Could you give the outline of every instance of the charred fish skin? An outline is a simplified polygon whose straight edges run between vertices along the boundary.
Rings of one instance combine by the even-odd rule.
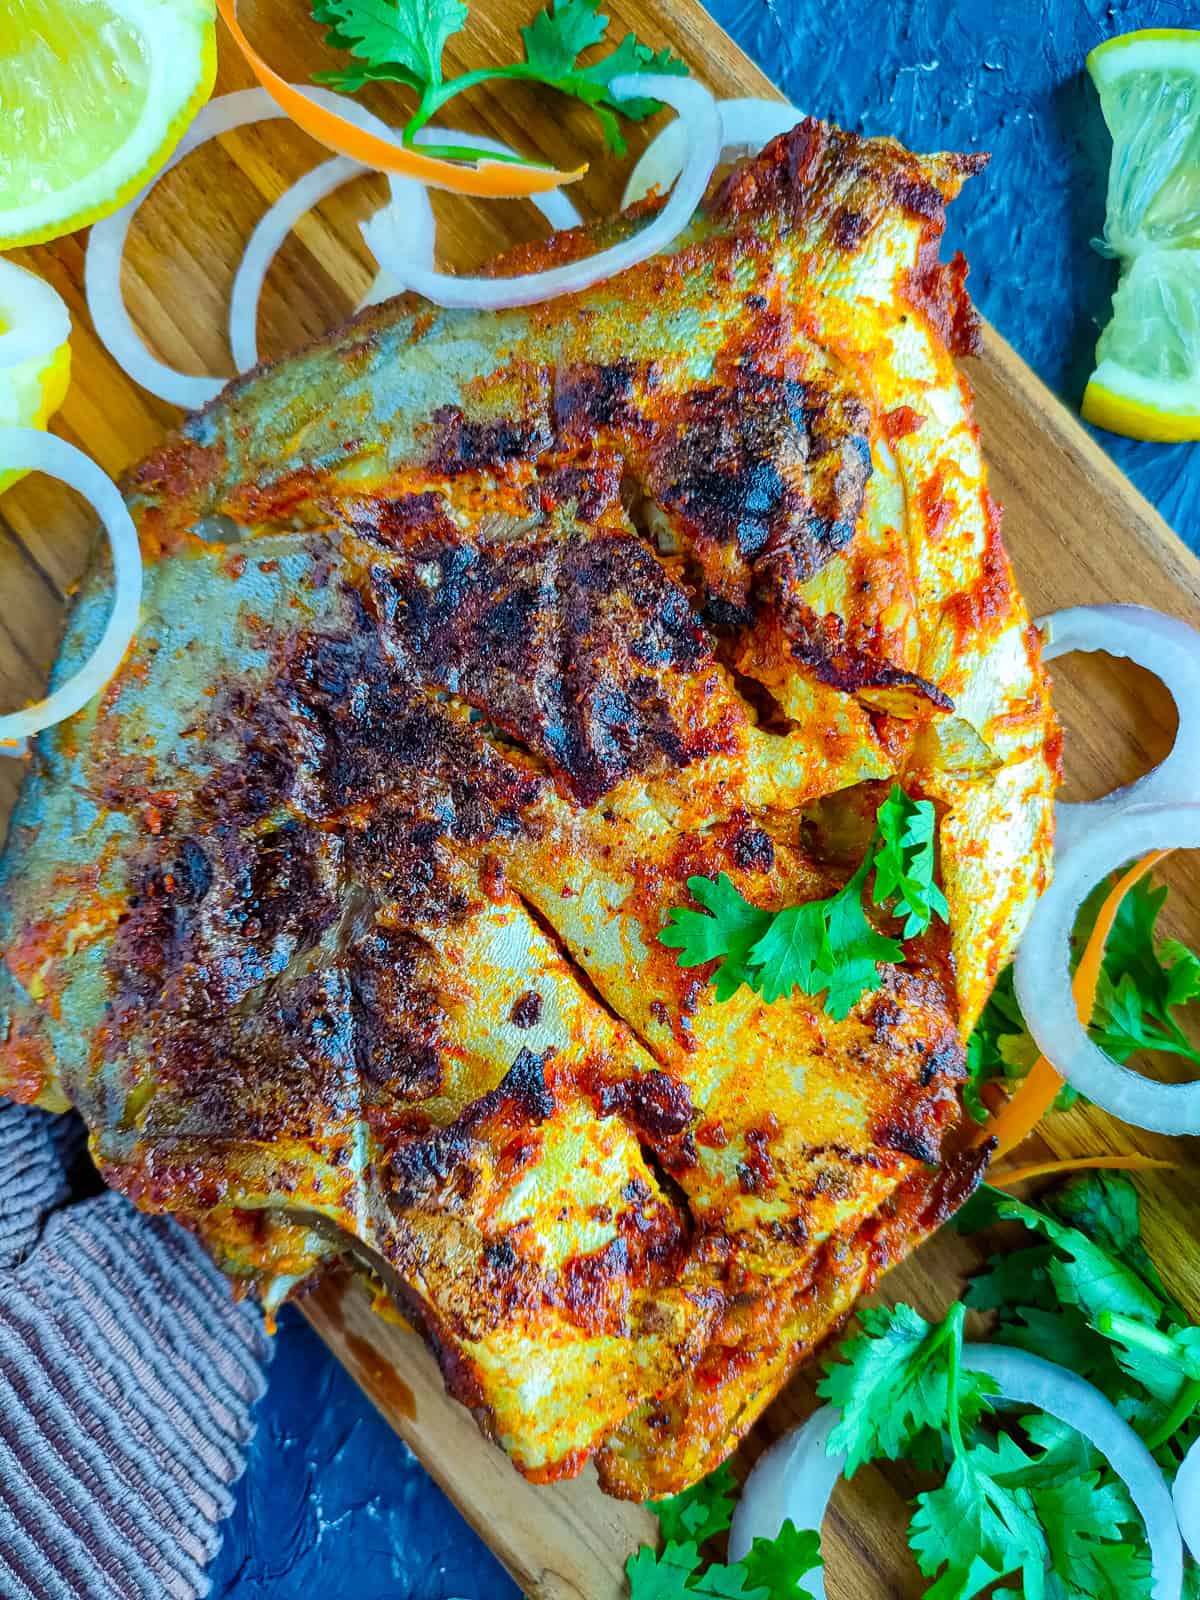
[[[808,120],[733,172],[672,251],[566,302],[485,316],[399,299],[228,389],[130,474],[126,489],[148,563],[142,630],[102,699],[41,740],[0,868],[0,1089],[24,1101],[81,1108],[104,1176],[146,1210],[175,1212],[272,1308],[346,1253],[380,1273],[438,1353],[449,1387],[529,1477],[548,1481],[597,1456],[606,1488],[631,1497],[670,1493],[713,1467],[861,1293],[968,1194],[985,1159],[960,1149],[962,1045],[1049,872],[1059,741],[1037,643],[1003,551],[966,383],[953,362],[978,344],[961,265],[937,259],[945,208],[978,161],[924,156]],[[936,804],[949,922],[906,944],[906,959],[841,1022],[801,993],[768,1006],[746,989],[724,1004],[656,938],[691,875],[724,873],[767,910],[829,894],[853,872],[879,801],[894,780]],[[646,209],[511,254],[495,271],[529,269],[639,226]],[[104,622],[107,578],[100,564],[79,595],[57,671],[67,673]]]

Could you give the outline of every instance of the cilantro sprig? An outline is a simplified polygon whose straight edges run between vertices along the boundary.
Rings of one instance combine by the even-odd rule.
[[[963,1360],[966,1309],[1000,1312],[996,1340],[1034,1350],[1095,1382],[1143,1436],[1169,1480],[1200,1430],[1200,1332],[1167,1291],[1142,1241],[1136,1189],[1121,1175],[1103,1172],[1070,1180],[1033,1206],[985,1186],[959,1215],[965,1233],[1001,1222],[1021,1224],[1037,1241],[992,1258],[941,1322],[930,1324],[908,1305],[859,1311],[860,1332],[844,1340],[828,1364],[818,1392],[842,1412],[827,1449],[847,1454],[847,1477],[869,1460],[906,1458],[926,1479],[914,1502],[908,1541],[934,1600],[970,1600],[985,1592],[1006,1600],[1151,1600],[1150,1561],[1144,1526],[1120,1479],[1084,1436],[1056,1418],[992,1410],[995,1385]],[[725,1467],[680,1495],[653,1504],[665,1543],[663,1550],[643,1549],[626,1564],[632,1600],[801,1600],[805,1576],[820,1563],[820,1536],[785,1523],[775,1541],[759,1540],[739,1564],[704,1563],[700,1546],[729,1527],[736,1484]],[[1183,1577],[1186,1600],[1200,1600],[1200,1566],[1188,1559]]]
[[[656,52],[630,33],[608,51],[581,64],[581,54],[604,42],[610,20],[598,10],[599,0],[553,0],[521,31],[525,59],[505,65],[483,67],[447,80],[442,73],[446,44],[467,23],[468,7],[462,0],[312,0],[313,18],[327,28],[327,44],[356,58],[351,66],[317,75],[318,80],[344,92],[354,92],[373,81],[392,81],[414,90],[419,98],[417,109],[402,132],[406,145],[454,97],[481,83],[504,79],[538,82],[584,103],[598,116],[608,148],[618,155],[626,154],[619,116],[640,122],[661,108],[650,98],[614,100],[609,86],[618,75],[642,72],[686,76],[687,66],[667,49]],[[424,153],[452,160],[513,160],[471,147],[422,145]]]
[[[1122,902],[1106,945],[1090,1029],[1091,1038],[1121,1063],[1143,1050],[1174,1055],[1200,1069],[1200,1051],[1182,1024],[1182,1008],[1200,997],[1200,958],[1182,942],[1161,937],[1156,928],[1168,897],[1168,888],[1146,879],[1134,886]],[[1011,967],[1002,974],[967,1046],[968,1079],[963,1098],[975,1121],[986,1122],[988,1113],[979,1091],[992,1078],[1019,1079],[1027,1073],[1040,1054],[1026,1027],[1014,993]],[[1110,885],[1106,880],[1085,900],[1078,917],[1072,944],[1077,955],[1083,950]],[[1055,1104],[1061,1110],[1078,1096],[1066,1087]]]
[[[756,1538],[744,1558],[733,1564],[703,1561],[698,1542],[727,1527],[732,1504],[728,1494],[735,1484],[731,1473],[724,1467],[673,1499],[649,1503],[649,1509],[658,1516],[665,1543],[660,1552],[644,1545],[626,1564],[630,1600],[812,1600],[811,1590],[803,1585],[805,1575],[822,1565],[819,1535],[811,1530],[797,1530],[790,1520],[785,1521],[774,1539]],[[710,1527],[708,1532],[683,1542],[672,1536],[681,1504],[696,1513],[698,1527]]]
[[[702,910],[675,907],[658,936],[663,945],[678,952],[679,966],[689,968],[717,961],[710,978],[718,1001],[728,1001],[744,985],[771,1003],[798,990],[815,997],[824,994],[825,1009],[841,1021],[863,995],[882,986],[879,963],[896,964],[905,959],[901,942],[878,931],[864,913],[864,893],[869,875],[874,872],[873,902],[902,922],[905,940],[925,931],[934,916],[948,917],[947,901],[935,880],[935,811],[931,801],[911,799],[897,784],[877,810],[875,829],[860,866],[843,888],[832,896],[771,912],[752,905],[723,872],[716,879],[692,875],[687,888]]]

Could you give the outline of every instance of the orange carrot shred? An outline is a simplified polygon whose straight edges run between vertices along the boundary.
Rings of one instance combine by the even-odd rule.
[[[522,197],[549,191],[576,180],[586,171],[586,164],[568,173],[544,166],[525,166],[485,159],[473,166],[432,157],[360,128],[326,106],[320,105],[273,70],[251,44],[237,19],[237,0],[216,0],[218,11],[259,83],[297,125],[329,148],[374,169],[402,174],[434,187],[458,193],[495,198]]]
[[[978,1144],[994,1137],[997,1141],[995,1157],[1004,1155],[1028,1137],[1052,1105],[1065,1082],[1051,1062],[1041,1056],[1001,1111],[978,1131],[973,1142]],[[1072,991],[1080,1021],[1086,1026],[1091,1020],[1106,944],[1125,896],[1169,851],[1157,850],[1150,852],[1125,872],[1104,900],[1072,981]]]
[[[994,1187],[1006,1188],[1029,1178],[1087,1170],[1126,1170],[1137,1171],[1175,1167],[1178,1163],[1138,1154],[1127,1154],[1050,1160],[1019,1165],[996,1172],[990,1170],[987,1181]]]

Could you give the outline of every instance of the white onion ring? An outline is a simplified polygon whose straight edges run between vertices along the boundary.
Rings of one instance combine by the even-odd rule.
[[[732,1519],[728,1552],[731,1564],[744,1559],[756,1538],[774,1539],[788,1518],[798,1530],[813,1529],[819,1532],[834,1488],[844,1470],[847,1458],[844,1453],[828,1454],[828,1438],[842,1415],[838,1408],[826,1404],[813,1413],[800,1427],[782,1436],[761,1456],[746,1481]],[[804,1581],[816,1600],[826,1600],[822,1567],[805,1575]]]
[[[394,200],[374,215],[379,229],[388,229],[398,259],[405,256],[423,267],[432,268],[434,260],[435,228],[430,208],[427,238],[411,218]],[[583,219],[575,205],[561,188],[528,196],[554,230],[568,230],[581,224]],[[418,131],[413,142],[417,144],[468,144],[500,155],[514,155],[515,151],[500,141],[460,130],[427,127]],[[385,268],[380,268],[370,290],[360,303],[360,309],[383,301],[405,291],[406,284]]]
[[[1172,1488],[1172,1496],[1179,1528],[1183,1539],[1194,1558],[1200,1562],[1200,1439],[1197,1439],[1188,1450],[1176,1474]]]
[[[1001,1392],[992,1399],[1031,1406],[1074,1428],[1104,1457],[1124,1485],[1144,1523],[1150,1552],[1154,1600],[1180,1600],[1183,1572],[1183,1549],[1171,1496],[1162,1473],[1143,1441],[1096,1387],[1065,1368],[1024,1351],[1000,1345],[965,1344],[962,1351],[962,1369],[992,1377]]]
[[[318,165],[285,191],[259,220],[249,240],[235,276],[229,311],[229,340],[237,371],[244,372],[258,365],[257,330],[258,309],[265,277],[273,260],[295,224],[318,203],[348,181],[372,170],[349,157],[337,156]],[[414,235],[414,250],[433,256],[434,221],[426,187],[414,180],[388,174],[392,197],[387,208],[403,206],[403,214]]]
[[[1043,658],[1046,662],[1076,651],[1105,653],[1130,659],[1157,676],[1172,695],[1178,712],[1178,728],[1172,749],[1158,765],[1138,779],[1092,802],[1056,804],[1056,833],[1060,852],[1069,849],[1094,826],[1130,807],[1200,801],[1200,632],[1178,619],[1139,605],[1112,604],[1074,607],[1039,619],[1037,625],[1044,637]]]
[[[1154,1600],[1179,1600],[1182,1584],[1183,1551],[1176,1514],[1163,1474],[1139,1437],[1097,1388],[1065,1369],[1026,1352],[999,1345],[967,1344],[962,1348],[962,1369],[991,1377],[1000,1388],[995,1400],[1033,1407],[1072,1426],[1101,1453],[1124,1484],[1144,1523],[1151,1557]],[[809,1417],[802,1427],[782,1437],[758,1462],[743,1487],[730,1531],[729,1558],[732,1563],[746,1556],[755,1537],[774,1538],[788,1517],[798,1529],[821,1527],[832,1491],[845,1465],[845,1455],[830,1457],[825,1447],[841,1412],[828,1404]],[[820,1600],[826,1600],[819,1570],[805,1578]]]
[[[0,369],[12,367],[28,361],[49,356],[69,338],[71,330],[70,317],[65,304],[55,289],[38,275],[0,256],[0,324],[5,324],[5,331],[0,331]]]
[[[114,483],[89,457],[65,441],[35,428],[0,428],[0,468],[47,473],[76,490],[92,504],[105,527],[112,553],[114,577],[113,606],[103,633],[88,661],[70,679],[34,705],[0,716],[0,741],[19,741],[73,715],[105,687],[116,672],[137,629],[142,588],[142,564],[137,532],[124,502]],[[1,744],[6,753],[21,753],[19,746]]]
[[[85,282],[88,305],[96,331],[111,355],[136,382],[159,397],[191,410],[208,403],[230,380],[182,373],[151,356],[131,321],[121,292],[121,263],[131,221],[154,184],[195,149],[217,136],[247,124],[286,117],[286,113],[262,88],[240,90],[211,101],[202,108],[166,164],[127,205],[92,226],[86,254]],[[322,88],[308,87],[306,92],[373,132],[393,138],[387,126],[355,102]]]
[[[788,102],[759,98],[741,98],[718,101],[722,130],[722,141],[719,162],[758,153],[772,139],[794,127],[802,114]],[[644,151],[627,181],[621,203],[622,209],[645,198],[654,188],[665,194],[680,175],[687,152],[686,128],[677,120],[664,128]]]
[[[1035,908],[1015,958],[1015,980],[1018,1003],[1037,1046],[1069,1084],[1109,1113],[1140,1128],[1175,1135],[1200,1133],[1200,1083],[1160,1084],[1113,1060],[1092,1041],[1078,1018],[1071,992],[1068,966],[1071,935],[1080,905],[1093,887],[1115,868],[1156,848],[1200,848],[1200,804],[1180,804],[1169,806],[1128,806],[1081,836],[1059,861],[1054,880]]]
[[[688,224],[703,198],[720,152],[721,128],[717,105],[709,91],[691,79],[651,74],[634,74],[615,77],[608,88],[616,100],[643,96],[670,104],[688,125],[688,157],[670,200],[654,218],[628,239],[584,258],[540,272],[505,278],[457,277],[418,266],[375,217],[362,224],[362,231],[377,260],[395,279],[440,307],[497,310],[540,303],[560,295],[574,294],[630,268],[669,246]]]

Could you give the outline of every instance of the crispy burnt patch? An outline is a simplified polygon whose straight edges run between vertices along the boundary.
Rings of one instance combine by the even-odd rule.
[[[810,577],[851,540],[870,472],[867,411],[857,396],[828,371],[806,378],[776,375],[789,339],[786,319],[777,314],[737,330],[722,355],[716,382],[680,391],[660,386],[650,364],[583,365],[560,372],[555,389],[554,418],[560,445],[568,447],[598,438],[619,451],[647,494],[672,517],[702,574],[705,616],[716,624],[737,625],[752,621],[754,579],[761,566],[783,562],[798,582]]]
[[[422,539],[408,560],[373,564],[369,573],[371,604],[394,654],[426,685],[465,699],[497,728],[535,754],[579,801],[590,805],[630,774],[668,772],[713,751],[730,736],[706,706],[707,681],[713,666],[709,644],[685,594],[638,539],[624,534],[573,528],[565,538],[547,536],[509,544],[478,546],[464,540]]]

